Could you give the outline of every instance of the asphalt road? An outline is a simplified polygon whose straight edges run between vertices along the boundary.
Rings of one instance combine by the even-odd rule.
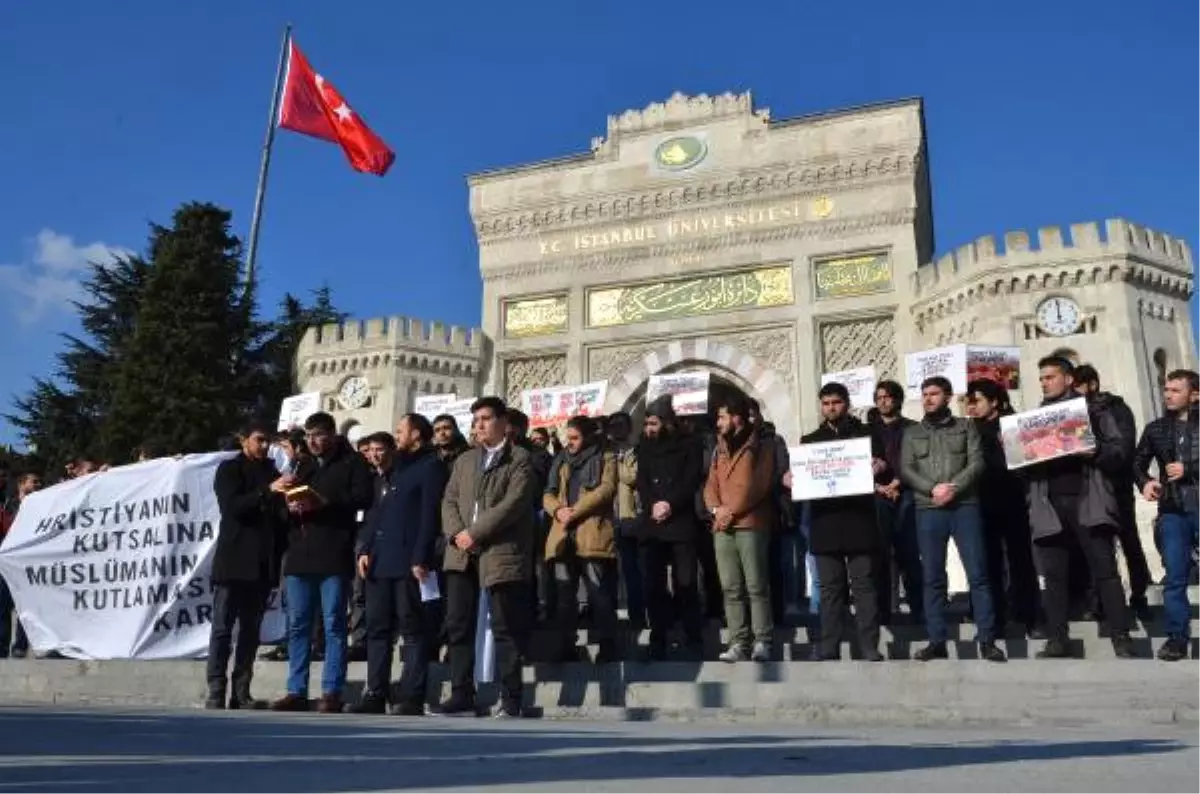
[[[633,723],[593,723],[296,715],[2,707],[0,711],[0,791],[278,791],[311,792],[412,790],[567,791],[1011,791],[1197,791],[1200,775],[1196,726],[978,729],[817,729],[801,725]]]

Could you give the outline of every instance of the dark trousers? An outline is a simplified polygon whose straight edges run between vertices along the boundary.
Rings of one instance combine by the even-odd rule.
[[[1120,519],[1117,535],[1129,575],[1131,598],[1144,599],[1151,580],[1148,563],[1138,530],[1135,501],[1132,483],[1117,483],[1118,507]]]
[[[491,625],[495,641],[496,666],[501,688],[501,697],[506,704],[519,705],[523,699],[522,665],[526,652],[530,626],[529,582],[511,582],[488,588],[491,612]],[[473,560],[465,572],[445,571],[446,618],[445,622],[449,652],[451,688],[454,697],[474,699],[475,638],[480,594],[478,563]]]
[[[0,577],[0,659],[7,658],[10,652],[10,642],[12,651],[19,654],[28,652],[28,638],[21,622],[14,618],[15,604],[8,586],[4,580]],[[15,622],[15,638],[13,634],[13,626]]]
[[[702,523],[701,527],[696,539],[697,560],[700,576],[700,589],[702,604],[702,614],[709,619],[722,619],[724,611],[724,595],[717,567],[714,537],[710,523]]]
[[[618,584],[617,562],[613,560],[602,560],[571,558],[554,562],[554,572],[558,593],[558,609],[556,627],[559,634],[561,648],[564,653],[572,653],[577,643],[579,616],[575,596],[582,582],[590,609],[592,624],[592,634],[601,646],[610,648],[616,641],[618,630],[618,621],[616,599]]]
[[[688,641],[696,645],[702,641],[702,623],[698,587],[698,564],[695,544],[690,542],[672,542],[647,538],[640,547],[644,589],[649,604],[650,642],[652,646],[665,647],[670,629],[677,615],[681,623]],[[669,582],[672,592],[667,592]]]
[[[367,693],[391,700],[390,684],[394,637],[398,635],[403,638],[401,676],[396,688],[395,701],[399,703],[423,704],[426,699],[429,665],[439,628],[438,601],[422,603],[419,582],[412,576],[397,578],[373,578],[365,580],[367,667]]]
[[[1072,548],[1077,549],[1086,560],[1093,588],[1099,598],[1111,630],[1115,635],[1129,632],[1129,613],[1117,566],[1113,540],[1114,530],[1107,527],[1082,527],[1078,521],[1078,508],[1075,497],[1050,501],[1063,527],[1059,533],[1035,541],[1035,549],[1046,584],[1043,600],[1046,617],[1046,630],[1048,638],[1064,641],[1069,637],[1068,615],[1069,611]]]
[[[352,585],[348,626],[348,644],[350,648],[362,648],[367,642],[368,627],[366,586],[364,578],[355,576]]]
[[[537,592],[537,600],[534,605],[539,617],[548,622],[554,619],[557,614],[558,606],[557,588],[554,579],[553,564],[547,561],[543,552],[547,541],[550,524],[547,518],[543,514],[539,519],[537,524],[538,540],[534,554],[535,587]],[[576,599],[572,598],[572,602],[577,608]]]
[[[926,629],[931,643],[945,643],[948,638],[946,611],[948,580],[946,570],[948,543],[953,538],[967,576],[973,617],[977,631],[976,640],[981,643],[995,641],[995,620],[991,587],[988,581],[986,555],[981,514],[977,504],[960,504],[917,511],[918,540],[920,545],[925,587],[924,593]]]
[[[210,698],[224,698],[227,685],[226,675],[231,651],[234,659],[231,679],[235,696],[248,697],[256,654],[258,649],[262,621],[271,589],[269,585],[255,582],[229,582],[215,587],[207,664],[207,679]],[[233,632],[236,623],[238,629],[235,647]]]
[[[620,570],[620,579],[624,588],[625,602],[629,623],[634,626],[644,626],[647,618],[647,605],[644,587],[644,577],[641,565],[638,539],[632,535],[637,519],[625,519],[618,522],[616,539]]]
[[[776,625],[784,625],[786,616],[786,582],[788,578],[786,570],[786,561],[784,557],[782,532],[778,529],[772,529],[768,541],[768,584],[770,592],[770,602],[773,620]]]
[[[1008,511],[991,509],[983,512],[985,543],[988,573],[998,633],[1002,634],[1009,619],[1031,628],[1037,621],[1039,597],[1039,586],[1033,558],[1033,547],[1030,526],[1020,515],[1016,521]]]
[[[844,616],[847,608],[846,595],[848,588],[853,597],[860,648],[862,652],[877,651],[880,639],[880,627],[876,587],[878,556],[871,554],[814,554],[818,574],[820,597],[820,652],[823,657],[832,658],[839,656],[844,626]]]
[[[902,490],[898,502],[876,496],[877,519],[884,551],[875,572],[876,580],[875,587],[879,602],[880,622],[887,623],[899,608],[899,584],[903,581],[905,598],[914,619],[922,621],[924,612],[923,597],[923,576],[920,553],[917,538],[915,504],[911,490]]]

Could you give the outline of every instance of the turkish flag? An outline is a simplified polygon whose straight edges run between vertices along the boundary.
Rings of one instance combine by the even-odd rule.
[[[343,150],[355,170],[383,176],[395,160],[395,153],[366,124],[363,120],[348,104],[336,88],[314,69],[293,41],[289,41],[289,52],[278,121],[279,127],[338,144]]]

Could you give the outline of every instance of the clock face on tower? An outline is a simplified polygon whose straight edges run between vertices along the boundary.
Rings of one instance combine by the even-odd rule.
[[[1072,299],[1059,296],[1047,298],[1039,304],[1036,311],[1036,322],[1043,332],[1053,336],[1066,336],[1076,332],[1081,324],[1083,315],[1080,306]]]
[[[369,384],[364,377],[355,375],[348,378],[344,381],[338,393],[338,400],[345,409],[352,410],[364,406],[368,401],[370,394]]]

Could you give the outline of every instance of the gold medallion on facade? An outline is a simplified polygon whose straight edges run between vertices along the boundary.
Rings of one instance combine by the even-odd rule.
[[[790,265],[776,265],[737,273],[727,273],[653,283],[591,290],[587,294],[588,322],[589,327],[603,327],[718,313],[743,309],[790,305],[794,300]]]
[[[654,152],[654,160],[660,167],[672,170],[683,170],[694,166],[704,159],[707,152],[707,145],[703,139],[693,136],[677,136],[664,141],[657,146]]]
[[[813,201],[811,207],[813,215],[819,219],[824,219],[829,217],[832,213],[834,209],[834,202],[827,196],[821,196]]]

